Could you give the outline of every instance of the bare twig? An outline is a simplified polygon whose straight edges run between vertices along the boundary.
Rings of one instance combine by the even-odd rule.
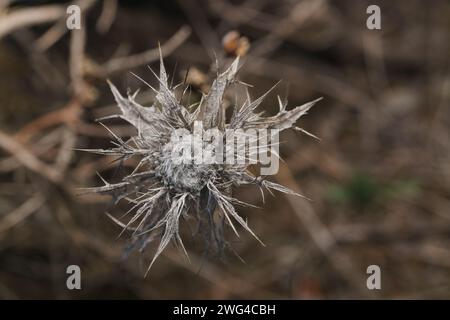
[[[57,92],[66,89],[67,78],[64,72],[57,67],[58,65],[54,61],[50,61],[49,57],[43,53],[36,50],[33,45],[36,38],[33,31],[27,28],[18,30],[11,34],[11,37],[26,51],[29,58],[31,67],[34,75],[40,78],[42,85]]]
[[[297,197],[286,195],[287,200],[307,231],[311,238],[325,257],[328,258],[334,268],[362,295],[366,295],[365,281],[354,269],[350,260],[344,253],[338,251],[336,247],[336,239],[327,226],[324,225],[314,211],[313,207],[304,199]],[[281,165],[277,179],[292,190],[296,192],[300,192],[300,188],[286,165]]]
[[[38,210],[45,202],[45,198],[41,193],[37,193],[25,202],[19,207],[11,212],[0,218],[0,234],[8,230],[16,225]]]
[[[218,50],[221,45],[220,39],[219,38],[209,23],[206,16],[202,9],[202,6],[198,5],[195,1],[187,0],[189,1],[184,0],[184,1],[179,0],[178,2],[180,6],[181,6],[199,38],[202,45],[211,59],[215,58],[214,54],[214,50]]]
[[[29,26],[51,22],[57,20],[65,15],[66,11],[65,6],[59,5],[45,5],[47,6],[32,7],[34,8],[19,9],[15,10],[2,17],[0,21],[0,39],[11,32],[17,29]]]
[[[85,45],[86,37],[86,33],[84,23],[82,28],[78,30],[71,30],[70,55],[69,65],[70,71],[71,83],[75,96],[82,100],[83,95],[85,95],[85,86],[83,76],[83,68]],[[84,21],[84,19],[81,20]]]
[[[79,119],[79,114],[80,110],[77,102],[71,101],[65,106],[60,109],[50,112],[32,121],[23,127],[15,136],[16,139],[22,143],[27,141],[35,134],[39,132],[44,129],[64,123],[71,124],[75,122]]]
[[[224,29],[226,25],[232,25],[233,28],[237,29],[242,24],[250,25],[256,28],[267,30],[273,29],[275,17],[271,14],[265,13],[260,9],[270,1],[264,0],[248,0],[238,5],[232,5],[229,1],[219,0],[210,0],[208,3],[211,9],[218,17],[223,19],[218,29]]]
[[[53,45],[67,33],[68,29],[66,25],[66,17],[61,17],[58,21],[39,38],[38,38],[34,44],[35,48],[39,51],[45,51]],[[79,0],[74,3],[79,6],[82,13],[90,9],[96,2],[96,0]]]
[[[0,11],[7,7],[10,4],[11,0],[0,0]]]
[[[61,177],[59,172],[50,166],[44,163],[37,158],[29,151],[23,146],[19,143],[13,138],[6,134],[0,131],[0,147],[4,149],[10,153],[20,162],[26,167],[31,170],[43,176],[49,180],[55,183],[59,183]]]
[[[159,48],[155,48],[144,52],[126,57],[116,58],[110,60],[104,65],[100,68],[100,72],[104,77],[115,72],[127,69],[131,69],[141,65],[148,64],[155,61],[159,59]],[[161,45],[161,49],[163,57],[169,55],[188,39],[191,33],[191,29],[187,26],[183,26],[165,43]]]
[[[97,22],[96,27],[97,32],[101,33],[102,34],[106,33],[110,28],[116,16],[118,4],[118,0],[103,0],[103,5],[102,12]]]
[[[47,134],[43,134],[39,139],[34,140],[32,144],[27,145],[29,151],[33,153],[37,157],[45,156],[49,154],[51,149],[55,147],[60,142],[61,138],[61,134],[64,128],[60,129],[55,129],[51,131]],[[17,169],[22,166],[13,156],[9,156],[11,157],[0,159],[0,172],[9,172]],[[17,138],[15,139],[24,144],[24,141],[19,141]]]
[[[251,55],[258,56],[262,56],[274,51],[283,43],[284,39],[294,33],[297,29],[322,8],[325,3],[324,0],[315,1],[308,0],[310,1],[302,1],[293,7],[288,17],[281,19],[277,26],[276,25],[270,33],[253,45],[253,50],[251,51]]]
[[[76,144],[77,138],[75,133],[72,129],[68,128],[64,128],[62,136],[62,144],[61,144],[58,156],[56,157],[55,164],[56,169],[60,172],[60,176],[65,172],[69,165],[72,157],[73,150]]]
[[[49,48],[53,45],[66,34],[68,30],[67,28],[65,19],[60,19],[41,36],[35,41],[34,45],[35,47],[38,51],[43,52]]]

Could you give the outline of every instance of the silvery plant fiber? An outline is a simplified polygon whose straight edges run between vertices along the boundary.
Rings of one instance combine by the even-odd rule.
[[[265,130],[272,133],[289,129],[304,130],[295,126],[295,122],[311,108],[319,99],[294,108],[288,111],[285,104],[279,99],[279,111],[276,115],[267,117],[256,110],[263,100],[267,93],[252,102],[248,94],[244,104],[232,106],[233,112],[228,122],[225,115],[224,92],[230,84],[245,85],[235,79],[239,64],[238,57],[225,72],[218,74],[207,94],[203,95],[200,102],[193,106],[183,106],[175,94],[175,89],[169,86],[166,71],[161,57],[159,76],[155,75],[158,81],[158,89],[154,88],[144,81],[155,93],[155,103],[147,108],[135,102],[136,94],[124,97],[113,84],[109,83],[120,111],[116,117],[123,119],[136,128],[137,134],[129,139],[125,140],[110,132],[115,138],[114,146],[109,149],[95,149],[83,150],[100,154],[116,156],[123,160],[138,156],[137,164],[134,170],[117,183],[109,183],[102,179],[105,185],[87,189],[91,192],[112,195],[115,203],[122,200],[130,202],[130,210],[120,218],[107,215],[131,235],[130,248],[142,251],[151,243],[155,243],[156,250],[147,272],[171,241],[188,256],[179,231],[180,223],[191,218],[197,223],[198,233],[204,238],[208,248],[221,253],[225,249],[232,249],[223,237],[224,226],[228,226],[238,235],[238,225],[262,243],[236,210],[235,205],[251,205],[233,198],[231,190],[242,185],[254,185],[260,189],[264,200],[264,191],[276,190],[283,193],[301,196],[283,186],[270,181],[260,174],[255,175],[249,171],[252,161],[216,161],[200,163],[185,161],[175,161],[174,150],[180,150],[180,141],[187,141],[174,138],[174,132],[182,131],[193,133],[195,124],[199,124],[202,131],[214,129],[216,133],[224,133],[218,136],[224,138],[230,130],[243,136],[252,129],[259,132]],[[273,142],[266,140],[255,145],[260,149],[267,151]],[[259,138],[252,135],[249,140],[253,139],[253,147]],[[249,153],[254,154],[251,150],[247,150],[244,157],[249,158]],[[216,140],[216,144],[226,149],[223,144]]]

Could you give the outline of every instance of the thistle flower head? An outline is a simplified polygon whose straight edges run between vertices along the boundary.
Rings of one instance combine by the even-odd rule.
[[[260,241],[236,210],[235,204],[248,205],[232,197],[232,189],[236,186],[254,184],[262,190],[271,189],[290,194],[294,192],[278,184],[265,180],[263,176],[253,174],[248,170],[262,151],[278,156],[273,143],[274,133],[291,128],[303,130],[295,127],[295,122],[311,108],[318,99],[287,111],[286,104],[279,99],[279,112],[274,116],[266,117],[255,111],[268,93],[253,101],[248,97],[242,105],[235,105],[230,119],[226,119],[224,105],[224,92],[229,85],[235,82],[240,60],[235,60],[227,70],[217,76],[207,94],[203,96],[197,108],[193,111],[182,104],[168,83],[168,78],[161,58],[159,76],[155,75],[159,84],[157,89],[144,82],[154,91],[156,103],[149,107],[144,107],[135,101],[136,94],[124,97],[113,84],[109,84],[121,112],[118,116],[136,128],[138,134],[125,141],[112,133],[116,140],[114,147],[107,149],[94,149],[88,151],[108,155],[115,155],[125,160],[132,157],[140,157],[136,168],[118,183],[111,184],[105,181],[103,186],[88,189],[95,192],[111,194],[117,202],[124,198],[132,205],[128,213],[132,216],[125,222],[110,216],[122,228],[131,232],[131,247],[143,250],[149,243],[156,242],[157,248],[149,269],[171,240],[187,254],[178,228],[185,217],[198,220],[198,231],[219,250],[227,245],[223,238],[223,225],[229,225],[237,235],[236,223]],[[230,136],[235,139],[248,142],[240,152],[226,143]],[[223,155],[239,153],[241,158],[237,156],[223,162]],[[197,158],[195,153],[204,155],[206,149],[210,150],[208,162],[205,157]],[[254,133],[269,132],[264,138]],[[209,148],[213,141],[216,147],[212,152]]]

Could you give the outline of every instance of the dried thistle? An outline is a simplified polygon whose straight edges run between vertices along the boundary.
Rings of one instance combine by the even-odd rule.
[[[281,185],[266,180],[260,175],[254,175],[248,171],[249,163],[195,163],[175,161],[173,157],[174,150],[179,150],[184,140],[174,140],[174,133],[178,128],[193,134],[195,140],[194,125],[200,123],[203,130],[213,129],[226,136],[227,129],[239,132],[249,129],[280,131],[291,128],[303,131],[305,130],[295,127],[295,122],[311,108],[319,99],[287,111],[286,104],[279,99],[279,111],[275,116],[267,117],[255,111],[268,93],[253,101],[248,96],[242,106],[234,106],[232,118],[227,123],[223,103],[224,90],[235,80],[238,69],[239,57],[234,61],[229,68],[215,79],[208,94],[204,95],[197,108],[191,112],[191,106],[183,106],[177,99],[173,88],[169,87],[167,74],[161,57],[159,76],[155,75],[159,83],[159,89],[154,88],[141,79],[147,85],[154,91],[157,103],[149,107],[144,107],[135,101],[136,94],[123,97],[114,85],[109,82],[113,94],[122,114],[116,116],[124,119],[137,129],[137,135],[125,141],[110,131],[116,140],[113,147],[109,149],[95,149],[83,150],[105,155],[114,155],[124,160],[134,157],[140,157],[140,161],[134,170],[119,183],[112,184],[104,181],[104,186],[86,189],[91,192],[112,195],[116,203],[125,198],[132,206],[125,216],[133,212],[132,217],[125,223],[108,214],[109,217],[126,231],[131,231],[131,247],[143,251],[149,243],[160,240],[147,272],[168,244],[172,241],[188,255],[179,233],[180,218],[193,218],[197,220],[199,233],[204,236],[209,246],[221,250],[228,245],[223,238],[223,225],[228,224],[239,237],[238,232],[234,224],[235,221],[262,243],[235,209],[235,204],[248,205],[232,197],[232,187],[251,184],[258,186],[264,197],[264,189],[268,190],[272,189],[289,194],[301,196]],[[259,142],[261,148],[270,148],[270,141]],[[248,149],[244,158],[249,159]]]

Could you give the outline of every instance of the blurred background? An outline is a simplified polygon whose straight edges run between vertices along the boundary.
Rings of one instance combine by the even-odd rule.
[[[449,71],[450,3],[444,0],[426,1],[239,0],[157,1],[78,0],[73,2],[0,0],[0,298],[27,298],[224,299],[395,298],[450,298],[450,75]],[[158,70],[158,42],[174,85],[185,81],[191,87],[193,99],[200,99],[200,92],[207,92],[218,65],[221,70],[238,54],[244,62],[238,78],[253,85],[249,93],[255,98],[282,80],[261,107],[269,114],[277,113],[277,95],[289,101],[289,108],[322,96],[325,97],[298,124],[319,137],[320,141],[298,132],[283,132],[281,154],[285,160],[274,180],[308,196],[312,201],[276,194],[263,204],[257,187],[235,190],[238,197],[263,209],[238,209],[267,246],[263,247],[243,231],[238,239],[230,232],[228,239],[245,263],[230,254],[220,259],[204,254],[204,246],[186,229],[184,233],[192,263],[187,262],[174,247],[169,247],[153,267],[148,278],[143,277],[153,252],[124,254],[128,236],[105,215],[106,211],[118,217],[128,206],[113,206],[109,198],[96,195],[79,195],[79,188],[101,185],[97,172],[113,183],[127,166],[119,170],[111,158],[76,151],[72,149],[110,147],[111,136],[94,119],[119,112],[105,79],[111,79],[121,91],[141,89],[137,101],[151,106],[154,96],[130,74],[130,70],[152,84],[158,83],[146,66]],[[81,266],[83,290],[66,289],[66,267],[75,264]],[[81,30],[71,32],[66,28],[67,5],[78,4],[82,11]],[[381,7],[381,30],[368,30],[366,8],[373,3]],[[370,291],[366,286],[368,265],[380,265],[382,289]],[[135,132],[123,121],[109,121],[108,126],[123,138]],[[230,91],[229,100],[232,104],[234,93]]]

